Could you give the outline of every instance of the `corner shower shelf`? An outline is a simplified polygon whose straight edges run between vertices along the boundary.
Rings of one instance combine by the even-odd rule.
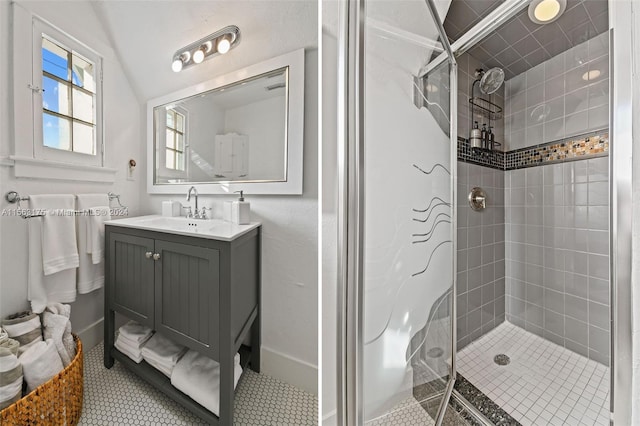
[[[483,98],[478,97],[474,97],[469,99],[469,103],[472,110],[473,115],[478,114],[491,120],[497,120],[502,118],[502,111],[503,111],[501,107]]]

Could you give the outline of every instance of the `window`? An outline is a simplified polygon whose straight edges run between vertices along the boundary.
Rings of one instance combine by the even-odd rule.
[[[42,107],[43,137],[42,143],[45,147],[85,154],[96,155],[96,91],[95,64],[71,49],[63,47],[61,43],[43,34],[42,39]]]
[[[33,22],[33,47],[34,51],[32,71],[33,109],[34,134],[33,139],[33,152],[36,159],[72,164],[103,167],[102,116],[102,58],[92,49],[58,29],[34,17]]]
[[[185,171],[185,120],[185,116],[181,113],[173,109],[166,109],[166,154],[165,165],[167,169],[182,171]]]

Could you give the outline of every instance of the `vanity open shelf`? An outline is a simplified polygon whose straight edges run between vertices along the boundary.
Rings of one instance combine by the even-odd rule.
[[[189,235],[182,231],[174,232],[164,229],[152,230],[141,217],[142,226],[137,228],[135,218],[107,222],[105,229],[105,277],[106,281],[105,302],[105,343],[104,364],[108,369],[117,360],[199,417],[211,424],[232,425],[234,400],[233,359],[236,352],[240,352],[242,368],[249,367],[256,372],[260,372],[260,225],[255,223],[224,235],[219,239],[212,233]],[[115,311],[152,329],[175,342],[186,346],[220,363],[220,408],[217,416],[174,387],[166,376],[145,362],[137,364],[115,348]],[[242,345],[250,335],[251,347]]]

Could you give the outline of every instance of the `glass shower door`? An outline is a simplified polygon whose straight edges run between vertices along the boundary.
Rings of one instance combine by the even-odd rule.
[[[360,417],[368,425],[392,425],[409,418],[412,424],[432,424],[441,420],[454,381],[454,310],[455,244],[454,183],[457,141],[455,135],[455,60],[447,54],[448,42],[442,43],[442,27],[429,8],[436,8],[433,2],[366,0],[359,7],[358,82],[359,93],[356,119],[358,126],[358,160],[350,166],[358,168],[359,218],[358,278],[360,335],[357,341],[361,364],[358,369]],[[444,18],[449,1],[437,3],[438,14]]]

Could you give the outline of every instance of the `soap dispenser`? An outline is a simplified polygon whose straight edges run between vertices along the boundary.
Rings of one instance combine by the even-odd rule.
[[[241,225],[245,225],[250,223],[250,202],[245,201],[242,190],[238,191],[235,191],[235,193],[240,193],[238,200],[233,202],[231,208],[231,214],[233,223]]]

